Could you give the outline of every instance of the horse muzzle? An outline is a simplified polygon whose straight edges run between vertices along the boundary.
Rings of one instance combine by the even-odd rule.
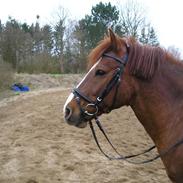
[[[67,102],[66,103],[64,106],[63,112],[64,114],[64,118],[65,122],[66,122],[70,125],[77,126],[75,127],[83,128],[87,126],[87,121],[83,116],[78,108],[77,103],[76,104],[75,100],[69,100],[71,101]]]

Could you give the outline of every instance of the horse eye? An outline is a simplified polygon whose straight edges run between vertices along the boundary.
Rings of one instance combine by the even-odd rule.
[[[106,74],[106,72],[102,70],[100,70],[100,69],[96,71],[95,75],[97,76],[101,76]]]

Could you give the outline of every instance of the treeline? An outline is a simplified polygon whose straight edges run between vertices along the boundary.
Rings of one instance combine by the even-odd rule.
[[[127,35],[128,36],[133,36],[143,43],[147,43],[155,46],[159,44],[154,28],[147,21],[146,16],[143,14],[144,10],[140,5],[131,1],[123,7],[119,5],[118,7],[109,3],[103,3],[101,2],[92,7],[91,12],[79,21],[69,20],[69,19],[63,8],[61,8],[56,19],[56,23],[48,24],[41,26],[39,16],[37,16],[37,20],[35,24],[22,23],[13,18],[10,17],[5,24],[0,23],[0,59],[11,65],[16,72],[39,73],[75,73],[84,72],[86,65],[86,59],[89,52],[104,36],[109,26],[110,27],[121,36]]]

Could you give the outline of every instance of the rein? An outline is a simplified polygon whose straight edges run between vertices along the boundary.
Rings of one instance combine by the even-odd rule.
[[[95,120],[98,127],[112,148],[116,153],[118,156],[119,157],[110,156],[104,152],[100,145],[99,141],[98,140],[93,126],[92,121],[89,121],[90,129],[91,127],[92,134],[97,145],[102,154],[110,160],[124,160],[128,162],[128,163],[135,164],[143,164],[151,162],[159,158],[161,156],[159,155],[155,156],[154,158],[139,162],[136,162],[128,160],[128,159],[136,157],[147,153],[154,149],[157,146],[153,146],[148,149],[143,151],[143,152],[131,155],[124,156],[120,154],[109,139],[104,130],[98,118],[96,116]]]
[[[75,88],[73,91],[76,101],[80,109],[81,115],[83,115],[84,119],[89,122],[90,127],[95,141],[99,149],[104,156],[111,160],[124,160],[132,164],[143,164],[151,162],[159,158],[164,156],[175,148],[182,144],[183,144],[183,139],[182,139],[167,149],[161,152],[153,158],[139,162],[136,162],[128,160],[128,159],[136,157],[147,153],[154,149],[157,146],[153,146],[146,150],[140,153],[126,156],[121,155],[116,149],[109,139],[104,130],[97,116],[97,114],[101,108],[100,105],[106,97],[115,86],[115,94],[114,92],[113,102],[111,106],[108,106],[108,112],[112,110],[112,109],[115,104],[119,86],[121,81],[121,77],[124,70],[124,68],[128,59],[128,55],[127,54],[121,59],[105,53],[104,55],[103,53],[103,57],[107,57],[112,59],[119,63],[120,64],[119,66],[116,70],[112,78],[102,92],[97,96],[95,101],[94,101],[80,91],[79,88]],[[117,157],[111,156],[105,153],[101,147],[96,135],[95,130],[93,126],[92,121],[87,119],[86,117],[93,118],[94,118],[97,125],[100,130],[106,139],[107,141],[118,156]],[[89,103],[84,107],[86,108],[82,108],[80,104],[80,100],[81,98],[86,101]],[[88,111],[88,108],[92,108],[95,110],[92,113]]]
[[[105,132],[98,118],[96,117],[95,116],[95,120],[98,127],[112,148],[116,153],[118,156],[119,157],[114,157],[110,156],[104,152],[102,148],[101,147],[96,135],[91,119],[89,122],[90,127],[95,141],[98,147],[102,154],[110,160],[124,160],[129,163],[132,164],[138,165],[139,164],[144,164],[152,162],[159,158],[164,156],[172,151],[177,147],[182,144],[183,144],[183,139],[177,142],[173,145],[161,152],[157,155],[153,157],[153,158],[138,162],[128,160],[128,159],[136,157],[147,153],[151,151],[157,147],[155,145],[146,150],[143,151],[143,152],[136,154],[125,156],[121,155],[116,149],[111,142]]]

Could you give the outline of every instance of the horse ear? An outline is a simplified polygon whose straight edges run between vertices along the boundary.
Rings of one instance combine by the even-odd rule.
[[[118,46],[117,35],[113,32],[111,28],[108,29],[108,34],[111,41],[111,43],[113,50],[117,51],[118,50]]]

